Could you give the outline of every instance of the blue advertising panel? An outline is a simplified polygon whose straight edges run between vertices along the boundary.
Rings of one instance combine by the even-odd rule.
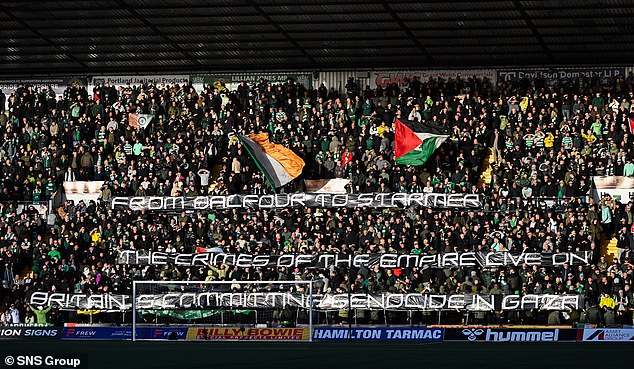
[[[142,328],[137,328],[136,333],[136,339],[176,339],[183,340],[187,337],[188,328],[184,327],[159,327],[157,328],[146,327]]]
[[[40,339],[58,339],[62,333],[62,327],[38,326],[27,326],[18,325],[12,326],[0,327],[0,339],[33,339],[31,338]]]
[[[93,340],[132,340],[132,327],[65,327],[62,333],[62,339]],[[157,328],[149,327],[137,328],[136,333],[137,339],[185,339],[188,328],[174,327],[161,327]]]
[[[88,340],[129,340],[132,338],[131,327],[65,327],[62,334],[62,339],[67,340],[67,339]]]
[[[364,340],[387,341],[443,341],[443,329],[439,328],[352,328],[351,330],[347,328],[314,328],[313,339],[318,341],[331,340]]]

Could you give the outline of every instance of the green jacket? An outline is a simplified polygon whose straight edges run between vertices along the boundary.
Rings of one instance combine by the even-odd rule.
[[[30,309],[33,311],[36,316],[37,322],[39,324],[47,324],[46,314],[50,311],[51,307],[51,306],[48,307],[42,310],[36,309],[29,305]]]

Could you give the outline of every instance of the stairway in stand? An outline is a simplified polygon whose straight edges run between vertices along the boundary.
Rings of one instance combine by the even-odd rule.
[[[616,237],[614,237],[608,241],[603,242],[603,246],[601,250],[602,255],[605,255],[608,262],[612,262],[613,260],[617,258],[618,254],[617,249],[617,242],[618,242]]]
[[[492,173],[491,163],[494,163],[493,156],[493,150],[487,148],[488,155],[486,155],[483,161],[481,169],[481,174],[478,183],[478,187],[482,187],[486,183],[487,185],[491,183]]]

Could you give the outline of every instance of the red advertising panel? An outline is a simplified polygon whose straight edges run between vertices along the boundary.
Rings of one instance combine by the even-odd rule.
[[[269,341],[302,341],[309,340],[310,334],[310,329],[306,328],[261,328],[239,327],[197,327],[195,328],[189,328],[187,334],[186,340],[246,340]]]

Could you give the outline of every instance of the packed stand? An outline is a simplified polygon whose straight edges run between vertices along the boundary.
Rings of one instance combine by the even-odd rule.
[[[350,78],[342,92],[323,86],[313,89],[293,83],[271,84],[263,80],[252,85],[243,83],[232,91],[212,85],[199,92],[187,83],[181,86],[98,86],[92,91],[72,85],[57,100],[51,90],[21,86],[6,101],[5,115],[0,114],[2,189],[0,197],[2,296],[3,322],[22,322],[35,316],[23,300],[27,290],[75,293],[130,293],[132,280],[265,280],[320,279],[319,292],[393,292],[509,294],[582,294],[588,309],[560,317],[567,322],[598,319],[604,324],[631,324],[633,307],[631,262],[633,209],[607,197],[596,203],[589,195],[593,175],[634,175],[627,119],[634,99],[631,78],[606,81],[592,80],[562,82],[548,88],[539,81],[510,81],[493,86],[488,80],[411,81],[406,87],[364,88]],[[468,211],[337,209],[283,209],[242,212],[238,210],[172,214],[109,209],[106,202],[114,196],[194,196],[212,194],[260,194],[271,191],[235,135],[268,131],[272,141],[293,149],[307,163],[302,177],[282,189],[287,192],[302,191],[302,178],[350,178],[350,192],[480,193],[486,198],[483,209]],[[222,265],[189,268],[116,265],[117,250],[138,249],[184,253],[215,245],[230,253],[433,253],[471,251],[548,252],[593,251],[593,264],[576,268],[459,268],[394,271],[374,268],[320,270],[241,268]],[[393,122],[397,118],[442,124],[452,135],[423,167],[406,167],[395,164]],[[64,181],[105,180],[99,202],[62,203],[43,218],[38,210],[56,194]],[[525,312],[477,316],[481,322],[544,323],[553,317]],[[482,161],[489,147],[494,153],[491,183],[478,186]],[[617,236],[620,260],[609,262],[600,253],[601,242]],[[131,113],[153,114],[156,118],[147,129],[132,129],[126,116]],[[48,320],[78,319],[53,309]],[[448,316],[447,322],[460,322],[461,316]]]

